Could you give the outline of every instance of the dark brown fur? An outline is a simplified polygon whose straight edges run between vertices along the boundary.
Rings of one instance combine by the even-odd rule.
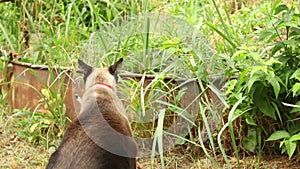
[[[71,123],[69,127],[66,131],[61,144],[57,150],[52,155],[46,168],[47,169],[135,169],[136,165],[137,145],[132,137],[125,137],[128,136],[132,136],[131,129],[128,120],[122,113],[123,109],[121,103],[117,97],[115,91],[105,88],[97,86],[90,86],[84,93],[82,98],[80,115],[79,114],[77,119]],[[93,80],[100,81],[98,80],[104,77],[98,77],[98,73]],[[111,75],[110,69],[102,69],[98,72],[108,71]],[[114,150],[117,150],[118,154],[114,154]],[[108,151],[113,150],[113,153]],[[115,130],[119,132],[114,132]]]

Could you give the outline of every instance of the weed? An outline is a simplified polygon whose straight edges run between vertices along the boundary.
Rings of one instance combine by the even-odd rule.
[[[227,82],[228,86],[229,102],[233,104],[243,97],[246,97],[240,107],[240,112],[250,107],[253,109],[243,115],[248,126],[248,134],[243,140],[243,146],[248,150],[252,152],[258,149],[258,152],[261,152],[261,147],[260,138],[264,143],[266,138],[274,131],[278,134],[277,130],[281,131],[281,129],[290,128],[297,124],[298,114],[288,113],[292,110],[282,103],[296,104],[299,99],[297,74],[299,67],[299,53],[297,52],[299,47],[296,43],[298,40],[299,27],[293,23],[298,21],[299,15],[294,8],[290,8],[286,5],[280,4],[280,0],[275,3],[272,7],[270,12],[266,13],[266,18],[270,19],[264,26],[265,30],[259,30],[255,33],[259,35],[259,42],[267,42],[267,49],[259,51],[256,47],[238,47],[232,58],[235,63],[234,70],[238,75],[238,81],[234,79]],[[294,152],[294,146],[291,150],[287,151],[290,157]],[[275,125],[270,125],[269,120],[273,121]],[[273,140],[272,136],[269,141]],[[291,145],[295,144],[291,141]],[[265,119],[260,117],[267,117]]]
[[[95,66],[102,67],[120,57],[127,58],[122,69],[133,72],[157,75],[149,85],[144,82],[126,81],[124,86],[129,86],[130,90],[122,89],[123,93],[131,98],[127,110],[134,113],[142,123],[132,122],[135,135],[143,136],[161,135],[167,133],[175,137],[178,144],[195,146],[197,150],[201,148],[213,165],[220,168],[222,164],[216,159],[220,153],[230,169],[232,165],[223,143],[227,140],[223,136],[225,131],[229,130],[229,138],[237,163],[241,166],[240,154],[245,150],[259,155],[258,160],[254,160],[258,167],[263,148],[270,149],[276,140],[280,140],[279,148],[291,157],[296,151],[295,147],[298,140],[300,83],[299,76],[299,15],[298,2],[280,1],[228,1],[220,2],[213,0],[169,1],[150,1],[146,0],[132,1],[73,1],[67,2],[45,1],[25,1],[21,3],[0,3],[0,41],[1,50],[14,51],[20,54],[23,62],[52,65],[73,65],[75,58],[82,57]],[[25,109],[13,111],[13,116],[8,112],[2,112],[1,118],[12,117],[24,117],[16,125],[24,129],[20,134],[36,144],[42,144],[48,147],[56,145],[67,123],[63,101],[65,89],[48,83],[41,91],[43,105],[50,110],[45,113],[36,111],[30,112]],[[176,87],[172,88],[164,77],[171,76],[197,79],[202,92],[194,102],[198,104],[197,121],[189,120],[189,112],[180,105],[180,100],[187,91],[183,90],[178,92]],[[224,126],[211,127],[211,116],[218,120],[223,107],[219,109],[209,102],[211,96],[205,96],[204,91],[212,89],[230,114],[223,114]],[[174,118],[182,117],[196,130],[185,135],[176,134],[166,131]],[[227,99],[210,84],[210,77],[225,77],[229,77],[226,90]],[[162,152],[164,138],[156,137],[156,144],[162,168],[167,168],[169,164],[168,160]],[[6,53],[5,59],[0,61],[1,67],[4,71],[9,66]],[[0,101],[2,107],[6,107],[5,98],[8,94],[3,90]],[[235,127],[234,123],[239,120],[246,123],[239,128]],[[152,158],[152,166],[156,167],[157,159]],[[222,128],[218,134],[214,132],[217,128]],[[50,80],[57,81],[54,75]],[[149,123],[149,114],[153,117]],[[201,85],[203,81],[209,86]],[[167,100],[172,96],[175,100]],[[1,80],[1,85],[7,83]],[[156,114],[150,114],[153,109]],[[205,139],[203,131],[207,134]]]

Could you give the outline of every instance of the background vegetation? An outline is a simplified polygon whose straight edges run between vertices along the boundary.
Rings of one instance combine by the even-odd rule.
[[[139,159],[140,168],[207,168],[264,167],[261,157],[284,153],[292,161],[288,161],[291,165],[299,154],[300,126],[299,122],[300,104],[300,24],[299,1],[275,0],[259,1],[243,0],[217,1],[213,0],[169,1],[142,0],[114,1],[91,0],[75,1],[25,1],[0,3],[0,42],[1,56],[0,65],[2,70],[9,66],[8,61],[10,51],[19,53],[22,57],[21,61],[37,64],[74,66],[79,56],[95,66],[106,66],[121,57],[127,58],[123,70],[139,73],[155,74],[158,78],[146,89],[140,89],[140,84],[133,81],[128,82],[134,92],[131,109],[139,115],[152,108],[150,103],[160,95],[175,94],[163,91],[162,88],[167,86],[164,77],[169,76],[185,78],[194,78],[200,83],[210,84],[210,80],[217,77],[227,79],[225,93],[214,91],[221,99],[224,109],[220,112],[215,112],[215,106],[202,101],[199,112],[199,122],[193,123],[193,131],[185,136],[180,136],[180,145],[170,152],[166,152],[150,159]],[[6,91],[2,90],[1,101],[1,146],[1,165],[8,168],[45,166],[49,156],[58,145],[68,121],[64,115],[65,108],[61,105],[61,96],[46,89],[41,92],[50,105],[55,105],[49,116],[39,112],[31,112],[25,109],[9,111],[6,100]],[[156,132],[162,132],[162,125],[168,121],[158,119],[158,125],[133,125],[135,135],[152,135]],[[210,124],[207,111],[222,115],[222,121],[215,131],[207,130],[208,142],[201,137],[202,126]],[[173,111],[179,115],[182,111],[175,98],[161,118],[166,119]],[[152,91],[146,100],[142,100],[147,90]],[[253,159],[245,162],[251,154]],[[38,156],[32,152],[41,151]],[[183,157],[178,162],[178,156]],[[182,96],[177,93],[178,99]]]

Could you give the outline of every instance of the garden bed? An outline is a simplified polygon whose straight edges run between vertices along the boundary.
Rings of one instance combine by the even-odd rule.
[[[10,66],[0,76],[6,75],[5,82],[2,88],[5,88],[8,93],[9,106],[13,109],[23,109],[25,108],[33,112],[34,111],[44,112],[49,111],[49,104],[44,104],[50,102],[51,100],[60,99],[64,101],[67,116],[72,120],[76,117],[77,113],[80,109],[80,105],[75,97],[82,95],[82,85],[80,78],[76,78],[74,67],[51,67],[44,65],[36,65],[15,61],[10,61]],[[149,102],[153,101],[153,105],[150,106],[155,108],[154,109],[150,108],[146,110],[146,114],[152,116],[159,106],[155,102],[160,99],[163,102],[171,102],[176,100],[176,94],[182,92],[178,105],[192,114],[198,114],[199,109],[200,95],[203,93],[197,79],[174,79],[171,77],[164,77],[163,82],[169,87],[162,87],[162,90],[166,90],[166,94],[157,93],[152,95]],[[152,82],[156,80],[159,76],[143,74],[138,74],[127,72],[120,74],[122,80],[119,84],[119,90],[118,94],[126,107],[130,106],[133,102],[133,98],[138,96],[132,96],[133,90],[144,90],[149,85],[153,85]],[[207,95],[210,102],[216,105],[220,103],[219,98],[209,89],[204,86],[207,86],[203,83],[201,85]],[[156,89],[149,87],[145,93],[144,100],[150,98],[149,94]],[[222,86],[219,79],[214,81],[216,87],[220,89]],[[126,83],[133,80],[136,82],[136,88],[132,90],[132,85]],[[128,111],[129,115],[135,113],[129,107]],[[172,94],[167,92],[172,90]]]

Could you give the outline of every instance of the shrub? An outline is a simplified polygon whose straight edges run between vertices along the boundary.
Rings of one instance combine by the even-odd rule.
[[[238,79],[232,79],[227,84],[228,101],[232,104],[244,96],[246,97],[243,103],[238,108],[244,110],[250,108],[252,109],[243,115],[246,121],[248,130],[248,135],[242,139],[243,146],[249,151],[254,152],[261,149],[260,138],[264,141],[269,141],[282,140],[280,144],[281,152],[287,152],[290,158],[294,154],[299,138],[300,130],[299,126],[300,84],[300,42],[300,28],[298,24],[300,13],[294,8],[289,8],[287,5],[281,4],[277,1],[266,15],[266,24],[260,25],[260,29],[255,32],[259,36],[258,43],[265,43],[265,49],[260,51],[253,47],[239,47],[237,51],[233,54],[232,60],[236,63],[234,68],[238,75]]]

